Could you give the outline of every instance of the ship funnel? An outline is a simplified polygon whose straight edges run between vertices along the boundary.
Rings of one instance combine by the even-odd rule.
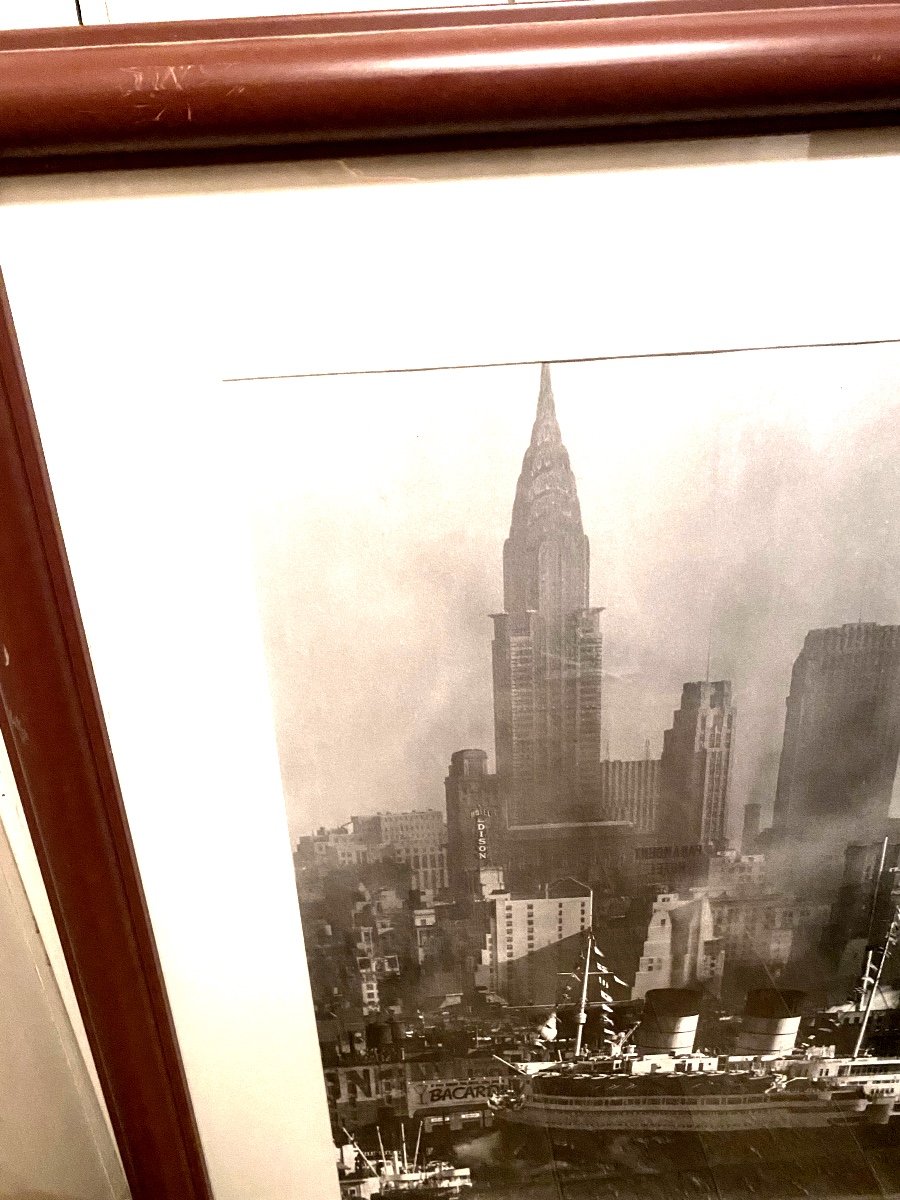
[[[794,1049],[801,1019],[801,1007],[805,993],[796,990],[757,989],[748,993],[736,1046],[737,1054],[788,1054]]]
[[[651,989],[646,994],[642,1018],[634,1037],[636,1047],[645,1054],[668,1053],[675,1055],[692,1053],[696,1036],[700,1003],[700,993],[690,989]]]

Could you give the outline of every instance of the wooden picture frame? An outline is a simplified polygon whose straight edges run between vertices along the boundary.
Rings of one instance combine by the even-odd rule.
[[[6,33],[0,46],[1,162],[5,174],[327,154],[355,145],[369,152],[479,144],[650,137],[890,124],[900,116],[900,4],[793,3],[789,8],[740,0],[650,0],[606,5],[573,3]],[[73,586],[8,303],[3,296],[0,323],[0,682],[3,730],[134,1200],[209,1200],[211,1192]]]

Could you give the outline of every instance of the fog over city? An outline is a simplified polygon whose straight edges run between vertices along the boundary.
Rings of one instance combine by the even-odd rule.
[[[896,393],[900,347],[885,346],[791,350],[553,365],[552,380],[558,419],[574,472],[591,553],[591,604],[604,606],[603,747],[612,759],[658,755],[684,682],[706,677],[732,680],[738,717],[730,803],[735,820],[749,799],[763,804],[765,822],[774,793],[791,669],[808,629],[855,621],[900,622],[900,401]],[[256,521],[260,592],[291,834],[344,821],[352,812],[443,807],[443,781],[451,752],[465,746],[493,750],[490,613],[502,609],[502,557],[518,474],[534,420],[540,369],[537,365],[276,381],[262,385],[247,442],[247,479]]]

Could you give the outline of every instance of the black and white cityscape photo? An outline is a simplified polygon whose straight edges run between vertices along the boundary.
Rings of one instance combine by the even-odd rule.
[[[900,787],[900,352],[896,346],[851,346],[310,378],[266,385],[274,436],[255,490],[261,600],[300,907],[342,1196],[514,1200],[760,1200],[900,1195]]]

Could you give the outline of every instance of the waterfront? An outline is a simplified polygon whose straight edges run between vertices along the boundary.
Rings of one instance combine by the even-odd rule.
[[[551,1146],[545,1135],[513,1138],[499,1130],[454,1146],[454,1158],[472,1169],[474,1195],[490,1195],[493,1200],[747,1200],[793,1200],[796,1196],[817,1200],[887,1200],[900,1195],[900,1122],[896,1118],[888,1126],[767,1131],[714,1135],[583,1137]]]

